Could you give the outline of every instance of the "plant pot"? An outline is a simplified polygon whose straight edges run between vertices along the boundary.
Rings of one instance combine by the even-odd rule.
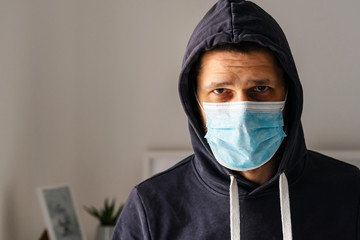
[[[114,226],[99,226],[97,229],[96,240],[110,240],[113,232],[114,230]]]

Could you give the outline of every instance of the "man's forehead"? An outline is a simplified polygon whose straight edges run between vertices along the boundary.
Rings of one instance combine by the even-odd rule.
[[[205,67],[207,70],[210,69],[215,72],[217,71],[221,72],[225,68],[231,68],[235,70],[243,68],[257,68],[267,70],[272,70],[276,71],[280,68],[277,63],[274,56],[268,52],[258,51],[254,51],[247,53],[232,51],[216,50],[212,50],[203,54],[201,59],[201,63],[200,70]]]
[[[253,51],[245,53],[235,51],[219,50],[212,50],[205,53],[202,57],[202,65],[198,73],[198,77],[202,76],[201,81],[210,87],[219,88],[234,85],[233,80],[240,76],[245,80],[244,84],[253,86],[270,85],[276,85],[280,84],[283,85],[283,76],[282,69],[277,66],[274,56],[267,51]]]

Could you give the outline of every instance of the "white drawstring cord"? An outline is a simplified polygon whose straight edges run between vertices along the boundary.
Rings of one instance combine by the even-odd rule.
[[[231,175],[230,176],[231,181],[230,186],[230,224],[231,240],[240,240],[240,216],[239,199],[237,182],[235,177]]]
[[[279,178],[280,205],[282,226],[283,238],[285,240],[292,240],[292,228],[291,221],[290,202],[288,186],[288,182],[285,173],[282,173]],[[231,240],[240,240],[240,208],[239,203],[238,188],[236,179],[234,176],[230,175],[231,182],[230,183],[230,224]]]
[[[285,240],[292,240],[292,230],[291,219],[290,202],[288,186],[288,182],[285,173],[280,174],[279,183],[280,198],[281,216],[282,223],[283,239]]]

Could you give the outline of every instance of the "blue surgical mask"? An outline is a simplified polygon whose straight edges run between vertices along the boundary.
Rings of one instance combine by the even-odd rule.
[[[205,137],[217,161],[222,165],[230,169],[240,171],[255,169],[263,165],[271,159],[280,146],[283,139],[286,135],[283,129],[284,124],[283,120],[282,111],[284,107],[285,101],[277,102],[257,102],[244,101],[240,102],[210,103],[203,103],[203,109],[206,115],[206,124],[207,132]]]

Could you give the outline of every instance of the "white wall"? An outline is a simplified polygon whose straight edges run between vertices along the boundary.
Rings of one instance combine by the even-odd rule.
[[[87,236],[92,240],[97,222],[82,210],[82,205],[100,205],[105,197],[116,197],[118,201],[125,201],[132,187],[141,180],[143,152],[148,149],[181,149],[190,147],[186,118],[182,110],[177,93],[177,81],[183,53],[188,39],[197,22],[215,1],[193,0],[174,1],[158,0],[153,1],[37,0],[0,0],[0,77],[1,81],[0,94],[1,125],[0,144],[0,239],[36,239],[44,227],[43,220],[35,193],[35,187],[65,182],[71,183],[77,202],[81,219]],[[360,2],[353,0],[339,1],[313,2],[279,0],[271,1],[257,1],[278,20],[288,36],[304,87],[305,99],[303,121],[308,147],[313,148],[331,148],[360,149],[359,81],[360,71],[358,66],[360,34],[358,30]]]
[[[0,239],[27,239],[24,236],[31,234],[31,197],[33,185],[31,181],[31,176],[32,172],[30,170],[33,158],[33,142],[32,135],[33,127],[31,96],[31,84],[30,79],[27,79],[30,72],[29,61],[30,56],[29,39],[29,17],[28,4],[24,2],[23,4],[0,1],[0,116]]]

